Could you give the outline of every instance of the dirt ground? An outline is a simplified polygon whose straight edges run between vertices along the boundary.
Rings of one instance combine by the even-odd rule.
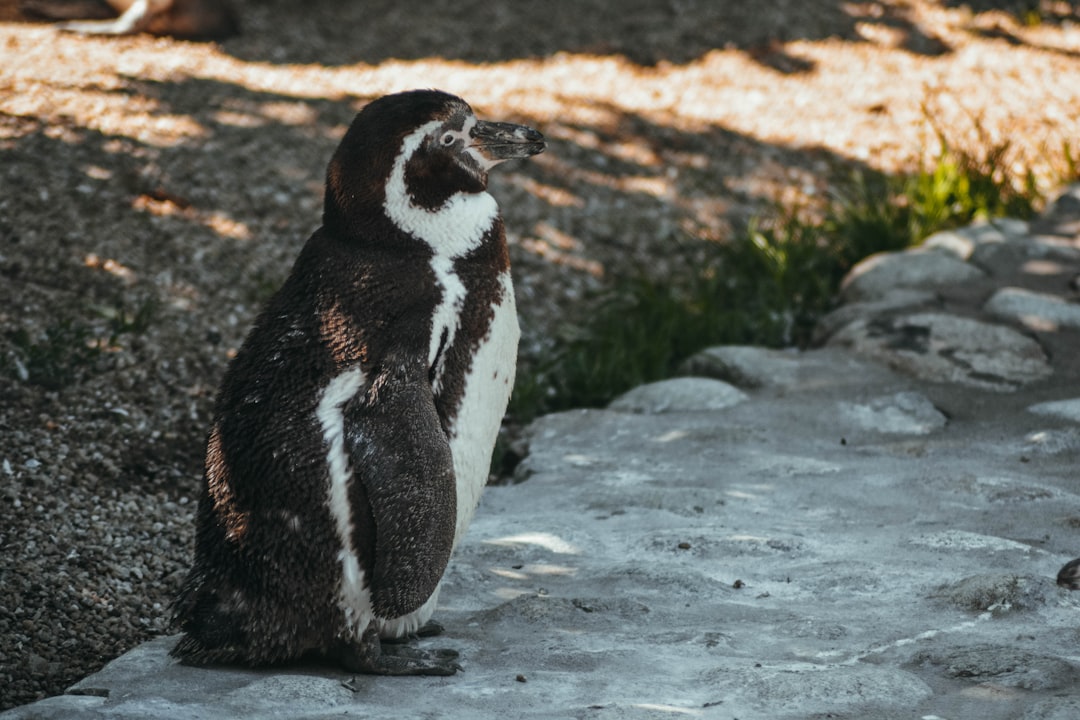
[[[217,381],[260,305],[284,277],[301,244],[319,223],[324,166],[355,112],[378,94],[417,87],[438,87],[465,97],[483,117],[530,123],[550,138],[546,155],[498,170],[491,185],[507,219],[527,356],[587,310],[590,292],[638,266],[664,272],[701,242],[722,241],[775,201],[813,201],[840,168],[902,172],[936,149],[935,128],[957,143],[1012,141],[1012,161],[1033,166],[1046,190],[1059,181],[1062,142],[1080,148],[1080,15],[1072,3],[1046,3],[1047,21],[1032,27],[1016,20],[1025,3],[884,2],[679,0],[560,0],[550,3],[430,2],[237,2],[244,33],[216,45],[150,37],[89,38],[64,33],[21,17],[13,0],[0,0],[0,709],[56,693],[146,637],[167,631],[169,601],[186,569],[204,436]]]

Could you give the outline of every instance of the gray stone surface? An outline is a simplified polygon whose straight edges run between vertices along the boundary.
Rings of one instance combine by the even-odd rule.
[[[1002,614],[1036,609],[1044,606],[1060,592],[1051,578],[1011,574],[992,573],[966,577],[958,581],[949,583],[939,588],[935,597],[962,610]],[[1021,543],[986,537],[978,541],[959,544],[961,549],[988,549],[998,551],[1028,552],[1029,548]]]
[[[916,313],[883,320],[857,320],[847,325],[830,339],[829,344],[850,348],[855,353],[880,361],[924,380],[957,384],[994,391],[1013,391],[1023,385],[1048,377],[1053,370],[1038,342],[1008,327],[944,313]]]
[[[1038,702],[1030,708],[1021,716],[1021,720],[1074,720],[1080,716],[1080,698],[1074,697],[1067,697],[1062,699],[1056,698],[1050,700]]]
[[[651,413],[721,410],[747,400],[746,394],[729,384],[720,380],[700,377],[681,377],[642,385],[631,390],[612,401],[608,409],[626,412]]]
[[[887,382],[891,377],[888,371],[873,363],[862,360],[844,351],[825,348],[809,352],[802,352],[792,349],[779,350],[748,346],[718,346],[705,349],[688,359],[680,368],[684,374],[715,378],[748,390],[764,388],[775,390],[802,390],[827,387],[834,388],[858,384],[863,387],[876,381]]]
[[[887,253],[879,253],[858,263],[846,279],[842,287],[842,293],[847,302],[879,299],[891,291],[901,288],[931,290],[981,278],[984,274],[980,269],[956,257],[952,253],[930,249],[920,249],[912,251]]]
[[[1054,416],[1069,420],[1073,422],[1080,423],[1080,398],[1071,398],[1071,399],[1041,403],[1029,407],[1028,410],[1035,413]]]
[[[824,343],[840,329],[857,320],[902,312],[909,312],[921,309],[933,309],[939,305],[937,293],[929,290],[920,290],[904,288],[895,288],[886,291],[876,299],[848,303],[843,305],[824,316],[816,325],[814,331],[814,341],[820,344]]]
[[[451,678],[354,678],[331,667],[309,664],[266,670],[184,668],[166,657],[174,637],[149,642],[74,686],[72,693],[8,712],[3,718],[261,718],[265,717],[626,718],[694,717],[756,719],[941,717],[949,720],[1063,716],[1078,700],[1080,594],[1057,588],[1051,576],[1080,549],[1080,489],[1075,472],[1078,450],[1038,455],[1025,451],[1030,436],[1074,427],[1055,415],[1008,411],[1007,396],[968,388],[968,397],[993,400],[976,419],[941,421],[933,386],[869,363],[835,347],[795,354],[757,353],[779,367],[741,403],[718,410],[645,414],[592,409],[542,417],[528,429],[529,453],[520,467],[521,484],[488,487],[475,522],[446,575],[438,616],[447,634],[420,644],[458,648],[465,671]],[[753,362],[754,352],[713,352]],[[1061,399],[1077,397],[1076,386],[1061,388]]]
[[[864,430],[881,433],[906,434],[928,434],[945,426],[947,419],[933,404],[930,400],[920,393],[908,391],[886,396],[879,396],[863,402],[841,401],[838,405],[840,416],[856,423]]]
[[[984,311],[991,315],[1017,322],[1032,330],[1051,332],[1064,328],[1080,329],[1080,304],[1068,301],[1056,295],[1035,292],[1021,288],[1007,287],[996,290],[984,307]]]
[[[1031,233],[1064,237],[1070,240],[1080,237],[1080,184],[1074,184],[1063,189],[1043,214],[1031,224]]]
[[[636,389],[605,410],[579,410],[540,418],[527,431],[528,452],[512,484],[487,488],[474,524],[447,570],[437,615],[447,634],[418,644],[460,650],[463,672],[448,678],[355,678],[330,666],[306,663],[262,670],[182,667],[166,655],[176,638],[164,636],[134,649],[61,695],[0,714],[3,720],[162,718],[626,718],[807,719],[1072,720],[1080,715],[1080,596],[1056,586],[1053,575],[1080,552],[1080,332],[1066,324],[1053,331],[1025,330],[1016,316],[989,316],[983,305],[997,287],[1019,287],[1065,299],[1078,269],[1066,251],[1053,256],[1062,267],[1009,265],[1009,256],[1045,258],[1038,238],[1018,238],[1019,224],[957,231],[972,246],[951,255],[947,238],[933,254],[960,262],[991,246],[1004,248],[981,273],[912,300],[936,305],[934,312],[917,312],[906,302],[868,302],[838,319],[828,347],[801,352],[739,347],[712,348],[687,361],[685,378]]]
[[[1021,220],[1005,218],[984,222],[980,222],[964,228],[937,232],[926,238],[922,244],[923,248],[948,252],[961,260],[970,260],[977,248],[989,245],[996,245],[1015,240],[1023,240],[1028,237],[1029,224]]]
[[[963,679],[973,684],[990,683],[997,687],[1014,688],[1025,690],[1054,690],[1074,688],[1077,678],[1077,667],[1063,659],[1020,650],[1006,645],[979,644],[974,646],[950,648],[943,651],[931,650],[918,653],[913,659],[912,664],[930,666],[947,677]]]
[[[752,346],[717,346],[703,350],[686,360],[680,369],[683,374],[716,378],[740,387],[752,389],[775,384],[789,385],[795,382],[801,367],[801,354],[793,350],[773,350]]]

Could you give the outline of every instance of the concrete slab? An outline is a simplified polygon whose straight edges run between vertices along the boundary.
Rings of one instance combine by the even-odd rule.
[[[62,696],[3,713],[4,720],[71,718],[330,718],[644,718],[691,717],[783,720],[814,717],[1067,718],[1080,700],[1080,595],[1055,586],[1053,575],[1080,550],[1080,446],[1036,455],[1030,438],[1076,428],[1054,414],[995,412],[961,422],[895,422],[885,407],[915,418],[933,417],[932,388],[878,367],[869,386],[822,382],[864,362],[832,348],[804,353],[804,381],[748,391],[749,400],[719,410],[642,414],[601,410],[575,411],[541,418],[530,429],[518,484],[488,488],[473,526],[446,574],[438,617],[448,632],[420,645],[459,649],[464,670],[452,678],[358,678],[319,664],[262,670],[184,668],[166,656],[175,638],[162,637],[124,655]]]

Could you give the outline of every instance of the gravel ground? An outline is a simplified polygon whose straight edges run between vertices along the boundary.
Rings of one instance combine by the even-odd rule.
[[[168,604],[187,568],[203,441],[216,384],[251,320],[319,220],[324,165],[354,114],[371,96],[411,87],[436,86],[461,94],[486,117],[531,123],[550,137],[548,154],[502,170],[492,180],[510,230],[527,356],[587,311],[589,294],[636,266],[669,272],[702,241],[722,241],[770,202],[820,198],[835,167],[911,168],[933,144],[927,112],[960,143],[981,131],[992,141],[1010,138],[1016,160],[1034,165],[1047,188],[1056,179],[1050,162],[1064,138],[1080,138],[1080,32],[1069,20],[1027,28],[980,2],[981,13],[926,1],[861,3],[709,0],[529,3],[431,0],[420,14],[391,2],[239,3],[245,33],[217,46],[146,37],[99,39],[57,34],[47,26],[22,21],[12,0],[0,4],[0,709],[54,694],[134,645],[168,629]],[[1071,3],[1055,3],[1060,15],[1077,18]]]

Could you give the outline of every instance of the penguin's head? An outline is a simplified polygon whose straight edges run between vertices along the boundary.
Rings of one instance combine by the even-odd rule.
[[[386,203],[406,203],[414,208],[436,212],[456,195],[481,193],[486,190],[489,169],[506,160],[527,157],[545,150],[545,140],[539,132],[523,125],[479,120],[466,102],[456,96],[435,90],[416,90],[384,96],[368,104],[356,117],[337,150],[328,167],[324,224],[332,229],[353,230],[368,216],[381,214]]]

